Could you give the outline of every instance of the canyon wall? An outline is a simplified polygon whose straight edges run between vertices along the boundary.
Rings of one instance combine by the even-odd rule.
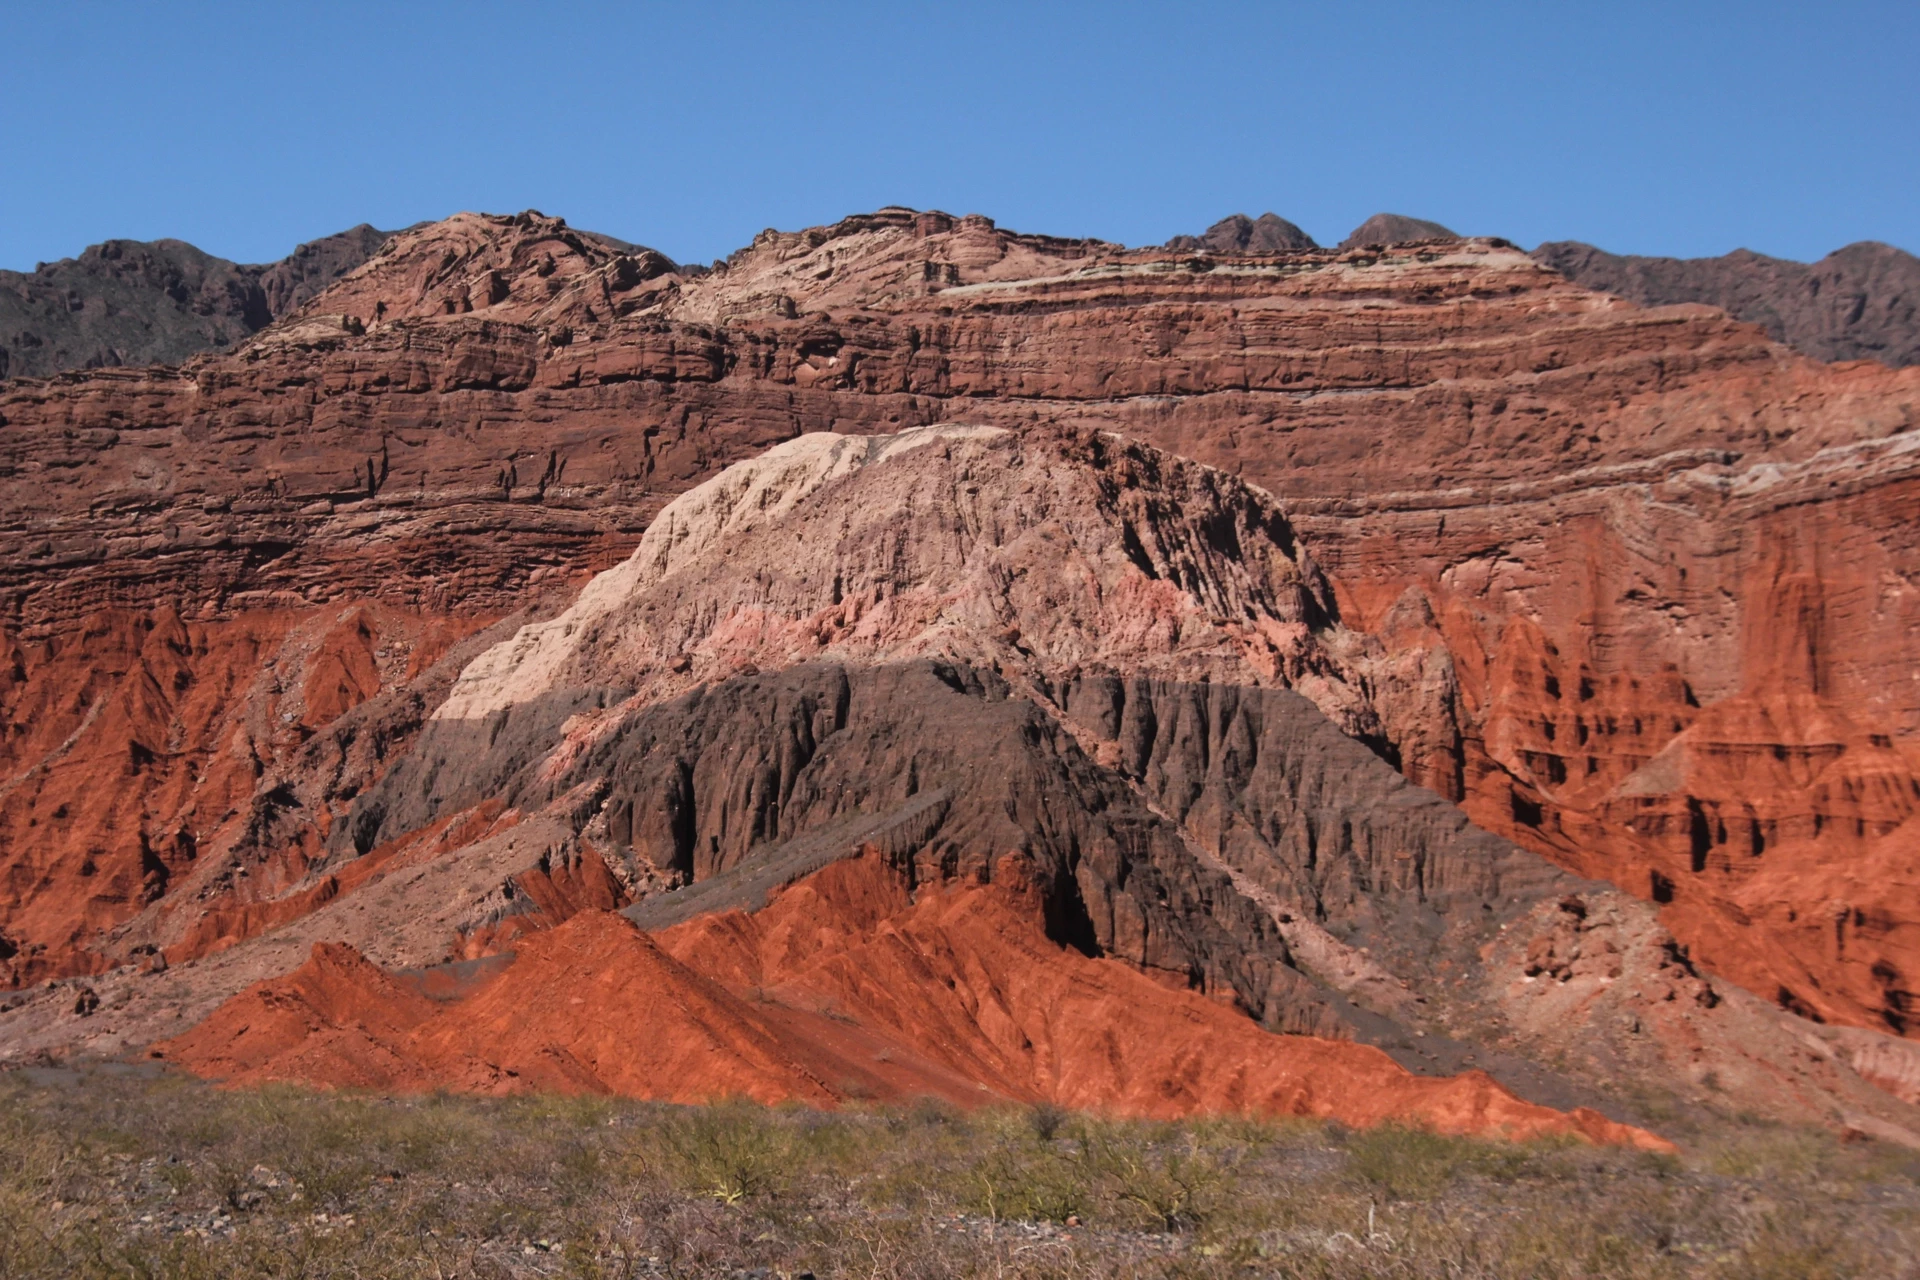
[[[1872,365],[1823,366],[1704,306],[1641,308],[1581,287],[1497,240],[1440,240],[1336,251],[1144,250],[1007,233],[983,218],[886,210],[802,233],[769,233],[709,272],[572,231],[554,218],[463,216],[395,236],[371,261],[234,351],[170,369],[97,371],[0,386],[0,695],[7,717],[0,945],[16,985],[233,946],[342,891],[353,863],[426,857],[451,823],[504,849],[519,817],[433,810],[394,827],[357,816],[438,734],[434,717],[487,646],[569,607],[589,574],[623,562],[669,500],[727,465],[811,430],[866,434],[954,420],[1015,434],[1108,431],[1208,463],[1271,496],[1286,523],[1265,534],[1305,591],[1234,683],[1299,688],[1319,713],[1486,830],[1656,907],[1683,976],[1705,973],[1801,1018],[1909,1035],[1920,944],[1913,894],[1920,723],[1915,466],[1920,374]],[[1120,775],[1192,837],[1282,822],[1157,773],[1145,749]],[[1181,694],[1087,668],[1083,703],[1026,675],[1107,768],[1095,724]],[[988,633],[1003,671],[1061,623],[1006,618]],[[1192,592],[1159,548],[1115,535],[1139,582]],[[793,635],[739,631],[725,651],[754,666]],[[1210,854],[1248,895],[1276,889],[1220,847]],[[669,676],[690,686],[739,672],[690,666]],[[1191,684],[1195,671],[1143,669],[1139,677]]]

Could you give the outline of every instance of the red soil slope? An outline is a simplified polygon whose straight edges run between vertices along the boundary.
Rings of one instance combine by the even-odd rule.
[[[619,916],[592,910],[523,941],[510,964],[469,994],[439,1003],[345,947],[322,945],[295,974],[248,988],[202,1024],[155,1050],[193,1072],[243,1084],[271,1080],[385,1088],[457,1087],[484,1092],[554,1089],[693,1101],[735,1094],[816,1104],[935,1095],[963,1103],[1042,1099],[1119,1114],[1168,1117],[1210,1112],[1326,1116],[1359,1125],[1410,1119],[1446,1132],[1532,1136],[1557,1132],[1663,1150],[1663,1140],[1582,1109],[1567,1115],[1520,1101],[1479,1072],[1446,1079],[1415,1077],[1370,1046],[1264,1032],[1231,1008],[1189,992],[1172,990],[1117,961],[1085,958],[1044,938],[1017,859],[1003,860],[997,882],[913,895],[900,875],[874,853],[832,866],[779,894],[765,911],[704,916],[650,938]]]
[[[221,915],[252,910],[302,882],[326,832],[322,824],[271,841],[273,857],[235,867],[203,859],[206,850],[264,830],[293,799],[262,795],[262,775],[285,770],[320,729],[336,722],[390,684],[403,684],[433,664],[451,642],[483,621],[438,619],[380,606],[258,609],[226,618],[186,619],[174,610],[100,609],[65,634],[25,643],[0,639],[0,984],[26,985],[52,974],[101,971],[115,962],[91,946],[146,906],[187,910],[189,933],[207,939],[222,935]],[[175,957],[199,954],[205,947],[187,945]]]

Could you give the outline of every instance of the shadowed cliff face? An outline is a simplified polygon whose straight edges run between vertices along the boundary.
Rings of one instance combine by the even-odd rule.
[[[9,384],[0,395],[0,583],[7,611],[0,672],[12,753],[5,931],[17,982],[238,943],[200,963],[253,982],[299,938],[288,893],[408,898],[458,854],[473,900],[420,923],[419,954],[566,913],[501,884],[523,874],[574,885],[584,852],[570,809],[488,814],[441,797],[431,819],[350,835],[426,725],[485,718],[549,695],[618,690],[653,705],[760,670],[934,659],[1001,678],[1248,894],[1338,898],[1345,883],[1426,885],[1424,853],[1353,843],[1339,883],[1240,864],[1238,850],[1283,846],[1266,803],[1183,798],[1206,769],[1122,767],[1122,744],[1063,692],[1096,679],[1297,691],[1383,770],[1392,766],[1522,846],[1649,901],[1571,911],[1538,896],[1525,917],[1555,980],[1524,1008],[1496,993],[1456,1017],[1547,1028],[1546,998],[1690,1004],[1685,1033],[1729,1045],[1736,991],[1705,1007],[1692,964],[1820,1018],[1894,1030],[1914,961],[1898,876],[1847,879],[1861,849],[1900,865],[1910,751],[1920,712],[1905,639],[1914,629],[1914,373],[1816,364],[1704,308],[1640,309],[1591,292],[1487,240],[1274,255],[1141,251],[1003,232],[986,220],[890,210],[808,232],[769,235],[698,276],[539,217],[463,217],[402,234],[380,258],[236,351],[163,374],[117,371]],[[861,434],[957,419],[982,436],[944,446],[937,465],[820,475],[777,539],[752,521],[683,545],[660,509],[721,466],[818,427]],[[1326,923],[1285,944],[1341,978],[1322,1002],[1358,1031],[1407,1001]],[[655,617],[594,612],[586,575],[621,563],[651,525],[648,567],[707,566],[647,595]],[[521,609],[572,620],[464,651],[449,670],[413,661]],[[129,805],[117,844],[53,818],[106,778]],[[243,739],[219,716],[197,730],[184,708],[229,705],[223,670],[269,670]],[[277,665],[211,657],[240,621],[302,639]],[[171,615],[195,640],[143,659],[90,657],[83,638],[121,628],[134,658]],[[612,724],[612,705],[556,712],[565,753]],[[145,720],[70,691],[131,674]],[[1610,978],[1600,933],[1650,976]],[[1219,465],[1214,472],[1105,440],[1118,436]],[[1406,1039],[1444,1055],[1431,1021]],[[1665,955],[1650,907],[1679,935]],[[1006,465],[1027,439],[1044,462]]]
[[[1288,1029],[1338,1031],[1299,976],[1286,970],[1286,950],[1272,921],[1233,890],[1226,874],[1193,861],[1175,825],[1154,814],[1123,782],[1097,769],[1060,725],[991,674],[937,662],[859,669],[814,664],[734,680],[622,713],[558,766],[563,734],[551,710],[516,707],[482,721],[438,720],[400,767],[360,801],[353,838],[369,848],[492,795],[521,810],[540,809],[570,796],[592,796],[574,812],[583,832],[611,855],[623,880],[697,885],[742,874],[793,845],[861,818],[876,820],[872,830],[839,838],[831,855],[898,836],[892,856],[914,885],[989,878],[999,857],[1018,852],[1030,865],[1047,932],[1057,943],[1165,973],[1173,983],[1223,995],[1255,1016]],[[707,897],[703,909],[754,904]]]

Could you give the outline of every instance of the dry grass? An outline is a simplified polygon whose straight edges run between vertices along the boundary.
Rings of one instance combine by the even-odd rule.
[[[105,1070],[0,1075],[0,1277],[749,1276],[968,1277],[1900,1277],[1920,1274],[1920,1157],[1868,1143],[1844,1145],[1825,1134],[1732,1123],[1698,1135],[1679,1159],[1559,1144],[1478,1143],[1393,1127],[1357,1133],[1319,1124],[1214,1120],[1177,1124],[1111,1122],[1049,1110],[959,1113],[934,1105],[832,1114],[731,1104],[688,1109],[600,1099],[384,1098],[278,1089],[227,1094],[178,1078]]]

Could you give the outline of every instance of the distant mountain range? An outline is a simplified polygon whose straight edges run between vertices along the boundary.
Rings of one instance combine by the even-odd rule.
[[[226,348],[287,314],[374,255],[393,233],[364,225],[305,244],[279,262],[244,266],[207,254],[187,242],[113,240],[89,247],[77,258],[41,265],[32,273],[0,271],[0,377],[43,376],[69,369],[178,363],[196,353]],[[1613,254],[1580,241],[1542,243],[1531,256],[1580,284],[1648,307],[1694,302],[1721,308],[1737,319],[1761,325],[1772,338],[1825,362],[1873,358],[1895,368],[1920,363],[1920,258],[1893,246],[1869,241],[1851,244],[1810,265],[1739,250],[1719,258],[1686,259]],[[1175,236],[1164,247],[1177,251],[1248,254],[1312,251],[1322,247],[1297,225],[1269,211],[1256,218],[1234,213],[1198,235]],[[1382,212],[1367,219],[1335,247],[1342,248],[1461,238],[1442,223]],[[618,249],[625,243],[597,236]]]
[[[1920,258],[1891,245],[1868,241],[1853,243],[1809,264],[1765,256],[1742,248],[1718,258],[1683,259],[1613,254],[1576,240],[1542,243],[1531,255],[1579,284],[1646,306],[1697,303],[1718,307],[1740,320],[1761,325],[1772,338],[1825,362],[1873,358],[1896,368],[1920,363]],[[1237,213],[1219,221],[1201,235],[1176,236],[1164,246],[1173,250],[1248,253],[1311,251],[1321,247],[1298,226],[1270,212],[1256,219]],[[1338,244],[1340,249],[1460,237],[1442,224],[1383,212],[1368,219]]]
[[[1698,302],[1719,307],[1741,320],[1762,325],[1773,338],[1824,361],[1876,359],[1896,368],[1920,363],[1920,258],[1888,244],[1866,241],[1848,245],[1809,265],[1740,249],[1718,258],[1682,259],[1611,254],[1587,244],[1571,241],[1542,243],[1532,256],[1581,284],[1647,306]]]
[[[0,377],[42,376],[68,369],[177,363],[199,352],[227,347],[288,313],[369,258],[393,233],[364,225],[302,245],[278,263],[243,265],[216,257],[180,240],[111,240],[87,248],[79,257],[43,264],[30,273],[0,271]]]

